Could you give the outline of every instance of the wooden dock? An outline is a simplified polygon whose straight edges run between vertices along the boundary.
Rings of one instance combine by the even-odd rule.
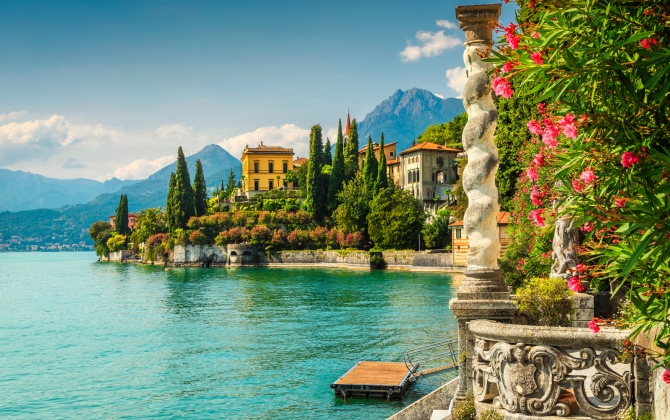
[[[408,367],[402,362],[387,362],[359,361],[358,363],[331,385],[331,387],[335,392],[336,396],[340,396],[345,399],[350,396],[359,397],[380,397],[388,399],[393,398],[402,398],[404,393],[411,383],[415,381],[415,370],[408,370]]]

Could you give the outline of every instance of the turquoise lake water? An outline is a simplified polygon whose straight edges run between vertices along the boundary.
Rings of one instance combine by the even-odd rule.
[[[384,419],[447,381],[453,373],[420,378],[403,401],[337,398],[328,386],[360,360],[400,361],[406,349],[456,337],[456,322],[447,305],[453,291],[447,274],[391,271],[357,271],[333,269],[258,268],[244,269],[181,269],[97,262],[94,253],[0,253],[0,418],[88,418],[361,419]]]

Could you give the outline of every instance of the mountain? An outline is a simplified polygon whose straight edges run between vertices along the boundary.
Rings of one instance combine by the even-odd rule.
[[[362,147],[367,141],[368,135],[372,136],[373,141],[378,143],[382,132],[386,144],[397,142],[396,148],[398,152],[411,147],[413,141],[430,125],[448,122],[458,115],[464,112],[464,107],[461,99],[451,98],[443,99],[426,90],[414,88],[406,91],[398,89],[395,93],[375,107],[373,111],[367,114],[363,120],[359,122],[358,130],[359,136],[359,143]]]
[[[0,169],[0,211],[17,211],[44,208],[56,208],[71,204],[85,203],[102,194],[118,190],[123,187],[131,185],[139,181],[132,180],[122,181],[116,178],[103,182],[80,178],[63,180],[50,178],[28,172]]]
[[[90,226],[94,221],[105,220],[114,213],[118,204],[120,195],[125,194],[128,198],[130,212],[138,212],[143,209],[154,207],[165,207],[170,173],[176,171],[176,155],[174,163],[167,166],[141,181],[136,181],[130,185],[124,185],[116,191],[99,195],[87,203],[67,206],[54,209],[41,209],[0,213],[0,239],[6,239],[13,235],[25,238],[43,238],[42,241],[48,240],[61,243],[83,242],[92,243],[87,233]],[[197,153],[186,158],[191,178],[195,176],[195,162],[200,158],[207,185],[210,191],[222,182],[227,182],[231,167],[237,180],[241,178],[241,162],[218,145],[209,145]]]

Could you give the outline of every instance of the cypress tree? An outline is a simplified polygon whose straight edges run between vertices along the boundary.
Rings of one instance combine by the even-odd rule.
[[[382,131],[380,141],[380,154],[378,168],[377,181],[376,185],[378,190],[385,188],[388,188],[389,184],[388,183],[388,179],[386,167],[386,159],[384,151],[384,135]]]
[[[188,168],[181,146],[178,148],[178,154],[176,174],[176,197],[175,204],[176,216],[178,220],[178,228],[186,228],[188,220],[195,214],[195,201]]]
[[[176,188],[176,176],[173,171],[170,175],[169,186],[166,205],[166,220],[168,227],[169,232],[174,232],[179,226],[179,221],[178,223],[176,200],[177,195]]]
[[[194,206],[195,216],[201,216],[207,214],[207,193],[206,182],[202,167],[201,161],[198,159],[196,162],[196,171],[193,185],[194,201]]]
[[[332,157],[331,144],[329,139],[328,137],[324,146],[324,150],[323,154],[324,158],[324,165],[332,165]]]
[[[116,211],[115,218],[115,233],[126,236],[131,232],[128,223],[128,203],[126,195],[121,195]]]
[[[317,124],[311,128],[310,143],[310,153],[307,172],[305,208],[311,213],[314,218],[318,220],[322,219],[325,214],[326,204],[326,192],[323,187],[321,173],[321,169],[323,165],[323,147],[321,126]]]
[[[371,137],[369,135],[367,148],[365,157],[363,161],[362,169],[365,186],[367,190],[374,194],[376,191],[376,184],[378,173],[378,163],[374,153],[374,146]]]
[[[232,167],[230,170],[228,179],[227,184],[225,190],[225,197],[230,198],[233,194],[235,187],[236,183],[235,181],[235,177]],[[222,183],[223,185],[223,180]]]
[[[349,133],[349,138],[348,138],[344,149],[345,171],[345,180],[353,179],[358,171],[358,151],[359,147],[357,127],[357,123],[356,119],[353,119],[350,126]]]
[[[328,209],[332,212],[337,208],[338,204],[337,194],[342,188],[344,181],[345,172],[344,163],[343,140],[341,119],[339,120],[338,131],[335,147],[335,153],[333,161],[331,174],[328,191]]]

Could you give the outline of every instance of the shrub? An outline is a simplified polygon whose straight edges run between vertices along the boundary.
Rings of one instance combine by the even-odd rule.
[[[190,243],[197,245],[203,245],[211,243],[212,241],[209,237],[199,230],[195,230],[190,233],[189,238]]]
[[[126,249],[126,236],[118,234],[116,234],[107,240],[107,246],[109,250],[113,252]]]
[[[328,236],[328,229],[322,226],[316,226],[310,233],[310,239],[313,246],[319,249],[325,249],[326,247]]]
[[[166,251],[165,245],[166,245],[169,239],[168,235],[164,233],[158,233],[160,234],[155,234],[149,237],[146,242],[146,258],[151,261],[155,261],[158,256],[164,256],[164,252]]]
[[[503,420],[503,418],[501,414],[494,408],[488,408],[480,413],[477,418],[479,420]]]
[[[257,225],[252,228],[249,235],[250,237],[250,242],[253,244],[264,244],[269,243],[272,237],[272,232],[267,226],[261,225]]]
[[[308,231],[299,229],[296,229],[288,234],[286,238],[287,242],[288,248],[293,250],[306,249],[309,247],[310,239],[309,241],[310,236]]]
[[[226,245],[230,243],[242,243],[248,240],[250,234],[248,230],[244,227],[234,227],[228,230],[220,232],[215,239],[215,243],[221,246]]]
[[[279,250],[285,247],[287,243],[286,235],[285,232],[279,229],[277,229],[273,232],[272,237],[270,242],[274,250]]]
[[[451,419],[454,420],[475,420],[477,419],[473,393],[469,393],[464,401],[462,400],[455,403],[452,410]]]
[[[570,321],[568,315],[573,313],[572,302],[570,296],[574,293],[569,290],[566,281],[561,278],[545,278],[537,277],[531,279],[522,287],[517,289],[518,307],[521,314],[527,316],[532,323],[548,326],[570,326]]]
[[[346,248],[344,247],[351,248],[359,248],[363,245],[364,237],[361,232],[355,231],[357,232],[351,232],[343,236],[343,242],[340,247]]]

